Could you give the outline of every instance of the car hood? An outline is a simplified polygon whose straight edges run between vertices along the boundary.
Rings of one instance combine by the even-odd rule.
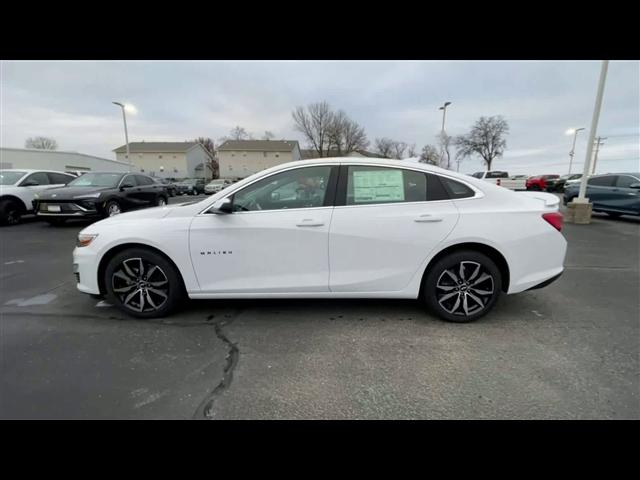
[[[100,192],[104,192],[115,189],[111,187],[58,187],[47,189],[39,193],[39,198],[42,200],[70,200],[76,197]]]
[[[161,219],[168,216],[175,210],[181,206],[179,205],[168,205],[170,206],[165,206],[149,208],[122,213],[102,220],[93,224],[100,226],[109,226],[122,223],[136,222],[142,220],[152,220]]]

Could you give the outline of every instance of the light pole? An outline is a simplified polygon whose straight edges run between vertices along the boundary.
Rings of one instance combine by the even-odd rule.
[[[569,152],[570,158],[569,172],[567,173],[571,174],[572,164],[575,152],[575,146],[578,133],[580,131],[586,129],[583,127],[576,129],[569,129],[566,133],[569,135],[573,134],[574,135],[572,147],[571,151]]]
[[[445,134],[445,130],[446,108],[452,103],[450,102],[445,102],[443,106],[439,107],[440,108],[438,109],[443,111],[442,125],[441,134],[441,165],[444,160],[445,147],[444,145],[446,132]],[[447,168],[449,168],[449,165],[447,165]]]
[[[129,162],[129,171],[131,172],[132,168],[132,164],[130,154],[127,127],[125,109],[125,105],[119,102],[112,102],[112,103],[120,107],[121,107],[122,111],[124,126],[125,133],[126,147],[126,152],[127,158]]]
[[[608,68],[609,60],[602,60],[601,69],[597,91],[587,145],[587,150],[578,194],[569,205],[569,216],[567,220],[575,223],[586,224],[590,223],[592,210],[591,205],[585,196],[587,183],[592,156],[595,137],[598,125],[599,118]]]

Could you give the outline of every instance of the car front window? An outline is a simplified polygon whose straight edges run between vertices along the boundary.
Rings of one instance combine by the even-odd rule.
[[[251,185],[233,195],[233,207],[235,211],[277,210],[282,209],[319,207],[324,205],[325,196],[332,166],[322,166],[318,167],[308,167],[291,170],[270,176]]]
[[[13,185],[24,176],[26,172],[22,171],[0,171],[0,185],[6,186]]]
[[[67,186],[80,187],[108,187],[115,188],[122,177],[122,174],[114,173],[87,173],[73,180],[67,184]]]

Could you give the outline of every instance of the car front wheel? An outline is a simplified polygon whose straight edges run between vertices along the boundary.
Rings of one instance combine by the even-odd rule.
[[[23,208],[14,200],[10,199],[0,200],[0,224],[9,225],[14,225],[19,223],[24,212]]]
[[[429,309],[443,320],[459,323],[465,323],[475,321],[489,312],[495,305],[502,289],[502,281],[500,272],[494,261],[482,253],[470,250],[465,250],[452,253],[440,259],[430,268],[424,283],[423,295]]]
[[[106,288],[108,301],[127,314],[140,318],[153,318],[165,316],[175,309],[185,296],[183,284],[180,276],[173,264],[161,255],[150,250],[142,249],[128,249],[114,256],[109,262],[105,270],[104,283]]]

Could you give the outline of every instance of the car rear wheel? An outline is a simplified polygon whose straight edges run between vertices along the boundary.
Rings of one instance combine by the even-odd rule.
[[[493,308],[500,294],[502,287],[501,274],[494,261],[487,256],[477,251],[467,250],[452,253],[440,259],[430,268],[424,283],[423,295],[429,309],[443,320],[459,323],[465,323],[474,321],[482,317]]]
[[[156,203],[157,206],[166,206],[167,204],[167,200],[165,197],[159,196]]]
[[[152,318],[165,316],[175,309],[184,298],[184,287],[180,276],[174,265],[161,255],[150,250],[142,249],[128,249],[114,256],[109,262],[105,270],[104,284],[106,288],[108,301],[127,314],[140,318]]]
[[[0,201],[0,224],[9,225],[14,225],[19,223],[24,210],[20,204],[14,200],[10,199],[7,199]]]

